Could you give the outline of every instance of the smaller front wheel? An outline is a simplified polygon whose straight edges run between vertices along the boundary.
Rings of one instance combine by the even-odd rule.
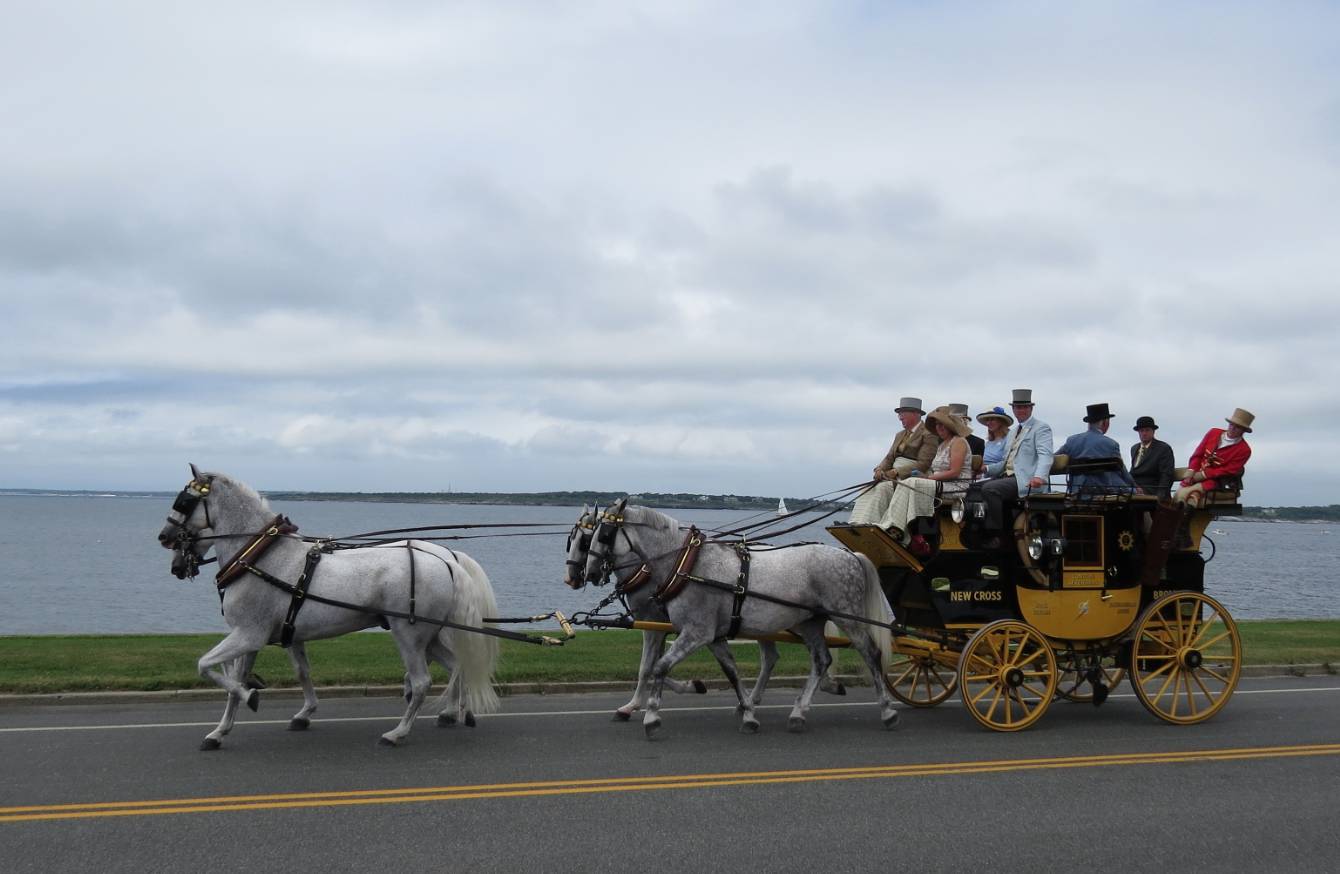
[[[958,671],[958,683],[962,699],[973,717],[986,726],[997,731],[1014,731],[1027,727],[1039,719],[1055,695],[1058,675],[1056,654],[1044,636],[1027,624],[1013,620],[1001,620],[984,626],[970,639],[961,656]]]
[[[907,655],[895,653],[885,672],[885,682],[891,693],[900,701],[910,706],[925,708],[936,706],[949,698],[957,688],[957,676],[955,671],[939,664],[928,654]]]

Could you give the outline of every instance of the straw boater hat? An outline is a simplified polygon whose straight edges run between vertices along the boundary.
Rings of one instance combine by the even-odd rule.
[[[1155,422],[1154,418],[1150,416],[1142,416],[1138,418],[1133,430],[1139,431],[1143,428],[1151,428],[1156,430],[1160,427]]]
[[[979,415],[976,418],[978,422],[984,425],[989,425],[988,419],[1000,419],[1006,422],[1007,426],[1013,426],[1014,420],[1001,406],[997,406]]]
[[[895,408],[895,413],[899,413],[907,411],[915,412],[923,416],[926,414],[922,407],[922,399],[914,397],[902,397],[899,407]]]
[[[952,432],[958,436],[965,437],[971,432],[971,428],[955,415],[949,406],[941,406],[929,413],[926,418],[928,423],[939,422],[943,424]]]
[[[1252,432],[1251,424],[1254,422],[1254,414],[1240,408],[1236,408],[1234,414],[1225,420],[1230,424],[1239,425],[1247,434]]]
[[[1086,416],[1082,421],[1092,424],[1112,417],[1107,403],[1088,405],[1086,408]]]
[[[1032,389],[1015,389],[1012,393],[1012,405],[1017,406],[1034,406],[1031,397]]]

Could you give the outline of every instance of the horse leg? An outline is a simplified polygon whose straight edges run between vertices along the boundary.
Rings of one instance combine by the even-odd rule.
[[[843,628],[855,648],[861,656],[871,673],[879,701],[881,720],[887,729],[892,730],[898,722],[899,716],[893,705],[892,697],[883,678],[883,659],[879,648],[864,626],[856,623],[851,623],[851,627]]]
[[[465,707],[465,677],[457,674],[455,654],[437,636],[428,645],[428,658],[441,666],[447,673],[448,685],[439,702],[443,709],[438,714],[436,724],[440,727],[451,727],[459,722],[469,727],[476,727],[476,717]]]
[[[692,633],[682,629],[674,643],[666,653],[657,660],[651,671],[652,684],[651,691],[646,703],[646,711],[643,722],[646,735],[650,740],[662,725],[659,715],[660,702],[666,680],[673,667],[693,652],[705,645],[711,643],[712,638],[710,634]]]
[[[378,741],[378,746],[396,746],[409,734],[416,716],[431,686],[431,675],[428,669],[427,654],[429,642],[418,629],[405,623],[398,629],[392,626],[406,669],[406,682],[409,692],[406,710],[399,724],[392,730],[382,735]],[[435,635],[435,630],[430,628],[429,633]]]
[[[614,721],[627,722],[633,713],[644,706],[652,667],[657,659],[664,653],[666,633],[646,631],[643,635],[643,646],[637,682],[633,697],[628,703],[617,709],[614,715]],[[666,684],[673,692],[680,693],[691,690],[700,694],[707,692],[706,685],[698,679],[688,683],[666,677]]]
[[[720,666],[736,693],[738,702],[736,712],[741,715],[742,721],[739,732],[749,734],[756,733],[759,728],[759,722],[754,713],[753,693],[746,693],[728,642],[724,640],[715,640],[706,645],[717,659]]]
[[[245,701],[253,712],[258,709],[259,694],[257,690],[248,688],[244,680],[254,664],[257,652],[265,645],[264,639],[258,644],[247,635],[235,629],[231,634],[199,659],[197,667],[200,676],[216,684],[229,694],[223,717],[215,730],[207,735],[199,748],[206,751],[220,749],[222,737],[229,733],[233,725],[238,703]],[[233,662],[222,672],[215,668],[228,662]]]
[[[801,732],[805,730],[807,715],[814,693],[822,684],[832,660],[831,652],[826,643],[824,632],[824,621],[819,619],[810,619],[797,625],[796,630],[803,638],[811,659],[811,672],[796,701],[788,721],[788,731]]]
[[[754,708],[762,703],[763,695],[772,672],[779,658],[778,650],[775,643],[771,641],[759,641],[760,659],[760,671],[750,698]]]
[[[310,668],[305,651],[305,643],[296,641],[288,649],[290,660],[301,686],[304,698],[304,705],[288,724],[288,731],[304,731],[310,726],[310,717],[318,708],[318,699],[311,678]]]

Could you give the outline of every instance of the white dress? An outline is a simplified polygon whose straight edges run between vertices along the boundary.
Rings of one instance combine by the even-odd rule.
[[[951,465],[950,454],[952,446],[956,443],[964,444],[965,455],[959,475],[955,479],[939,481],[922,478],[913,478],[902,481],[894,491],[888,507],[879,523],[885,530],[895,528],[904,533],[904,542],[911,538],[905,533],[911,520],[920,517],[933,515],[937,489],[944,500],[965,495],[972,480],[970,449],[962,437],[955,437],[941,444],[931,465],[931,473],[939,473],[949,470]]]

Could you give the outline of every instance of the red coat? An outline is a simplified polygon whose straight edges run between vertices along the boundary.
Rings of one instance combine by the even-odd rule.
[[[1226,429],[1213,428],[1208,432],[1192,455],[1188,466],[1192,472],[1203,471],[1206,477],[1204,484],[1205,490],[1213,490],[1219,486],[1215,478],[1232,475],[1241,476],[1245,469],[1245,465],[1251,454],[1251,450],[1245,439],[1221,449],[1217,448],[1220,440]]]

